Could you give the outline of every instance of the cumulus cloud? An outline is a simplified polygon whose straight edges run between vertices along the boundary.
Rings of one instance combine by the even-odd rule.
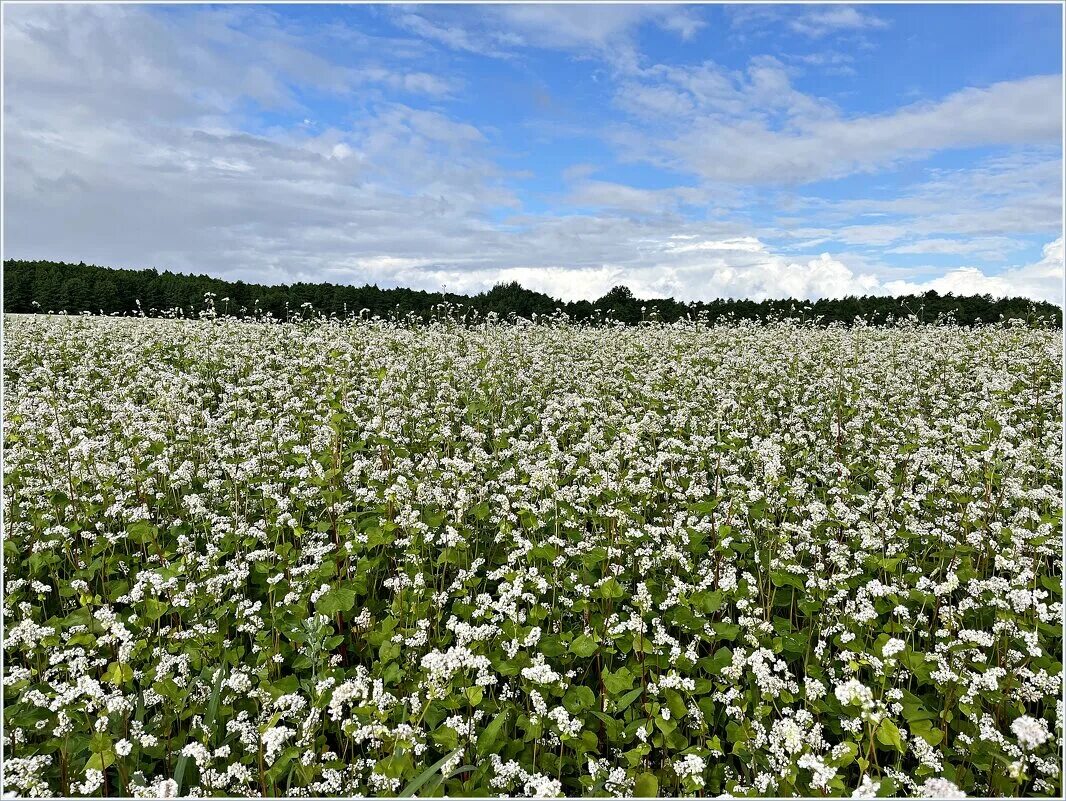
[[[1044,300],[1063,305],[1064,257],[1063,237],[1044,246],[1041,259],[1035,263],[993,274],[989,274],[975,267],[962,267],[954,269],[943,275],[923,282],[891,281],[884,286],[889,293],[921,293],[932,290],[942,294],[987,294],[997,297],[1021,296]]]
[[[614,286],[625,283],[638,297],[674,297],[685,301],[712,297],[797,298],[835,297],[883,291],[876,275],[858,273],[826,253],[804,261],[792,260],[774,253],[752,236],[709,240],[693,234],[648,236],[644,229],[611,246],[609,239],[625,230],[599,220],[567,219],[561,231],[555,224],[533,228],[517,240],[526,254],[522,263],[502,268],[473,264],[447,265],[413,262],[395,270],[391,264],[381,272],[403,283],[422,287],[472,293],[485,290],[502,281],[518,281],[524,286],[565,300],[594,299],[607,293]],[[560,236],[572,233],[600,239],[593,252],[608,255],[608,259],[585,258],[586,265],[558,264],[550,250]],[[365,261],[357,266],[360,271],[367,269]],[[511,259],[524,258],[515,253]]]

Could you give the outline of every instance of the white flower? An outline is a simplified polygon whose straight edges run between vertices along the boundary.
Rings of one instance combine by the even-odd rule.
[[[863,798],[861,799],[875,798],[881,783],[880,781],[872,781],[868,775],[864,775],[860,784],[851,794],[851,798]]]
[[[537,684],[551,684],[559,681],[563,678],[549,666],[541,661],[531,666],[522,669],[521,673],[523,677]]]
[[[264,756],[267,764],[273,764],[287,740],[292,738],[295,734],[295,731],[285,726],[278,726],[267,729],[262,735],[262,741],[264,749]]]
[[[904,650],[907,644],[902,639],[896,638],[890,638],[884,645],[882,648],[882,656],[887,659],[891,658]]]
[[[537,798],[552,798],[562,795],[562,786],[559,780],[539,774],[534,774],[525,781],[524,786],[525,794],[530,797]]]
[[[700,756],[693,754],[688,754],[679,760],[675,760],[672,764],[674,771],[679,778],[689,780],[699,787],[703,786],[705,781],[703,775],[706,768],[706,761]]]
[[[857,704],[867,705],[872,701],[872,694],[871,690],[856,679],[850,679],[835,688],[834,693],[839,702],[845,706]]]
[[[966,798],[966,793],[959,788],[951,781],[943,778],[930,778],[917,787],[918,797],[938,799],[951,799]]]
[[[1011,729],[1017,737],[1023,748],[1027,750],[1034,750],[1047,741],[1050,736],[1047,724],[1044,720],[1035,718],[1027,715],[1023,715],[1015,719],[1011,725]]]

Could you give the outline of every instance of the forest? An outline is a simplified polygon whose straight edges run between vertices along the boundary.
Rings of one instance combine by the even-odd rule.
[[[141,314],[148,316],[198,316],[211,306],[215,313],[238,317],[266,317],[286,319],[318,314],[337,317],[364,316],[398,319],[439,315],[444,307],[451,314],[467,312],[529,318],[562,312],[577,321],[615,320],[629,325],[648,320],[671,322],[688,317],[713,321],[798,317],[821,324],[865,322],[873,325],[913,317],[925,323],[949,318],[962,325],[1013,319],[1061,328],[1063,311],[1054,304],[1020,297],[996,298],[989,295],[962,296],[931,291],[921,295],[849,297],[811,301],[800,299],[754,300],[722,298],[687,303],[670,298],[637,298],[626,286],[617,286],[598,300],[565,302],[525,288],[516,282],[499,284],[487,291],[471,296],[445,292],[322,283],[296,283],[289,285],[263,285],[149,269],[134,270],[49,261],[8,260],[3,263],[4,311],[8,313]]]

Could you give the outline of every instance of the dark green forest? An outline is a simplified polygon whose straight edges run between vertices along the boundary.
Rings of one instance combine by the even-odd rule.
[[[227,281],[203,275],[186,275],[152,269],[132,270],[48,261],[5,261],[3,279],[5,313],[45,313],[144,314],[150,316],[197,316],[213,306],[215,314],[282,319],[320,315],[343,317],[421,318],[477,312],[479,319],[493,312],[501,318],[543,316],[561,311],[576,321],[615,320],[630,324],[646,320],[674,321],[685,318],[753,320],[796,316],[826,324],[835,322],[880,324],[913,316],[923,323],[949,317],[964,325],[1012,318],[1061,327],[1063,311],[1054,304],[1021,298],[997,299],[988,295],[958,296],[931,291],[922,295],[849,297],[814,301],[719,299],[688,303],[669,298],[639,299],[621,285],[595,301],[564,302],[510,282],[473,296],[408,289],[312,283],[270,286]]]

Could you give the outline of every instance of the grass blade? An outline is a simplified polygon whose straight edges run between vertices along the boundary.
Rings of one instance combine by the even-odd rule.
[[[451,759],[457,754],[463,750],[463,746],[455,749],[432,765],[411,781],[398,793],[398,797],[410,797],[430,779]]]

